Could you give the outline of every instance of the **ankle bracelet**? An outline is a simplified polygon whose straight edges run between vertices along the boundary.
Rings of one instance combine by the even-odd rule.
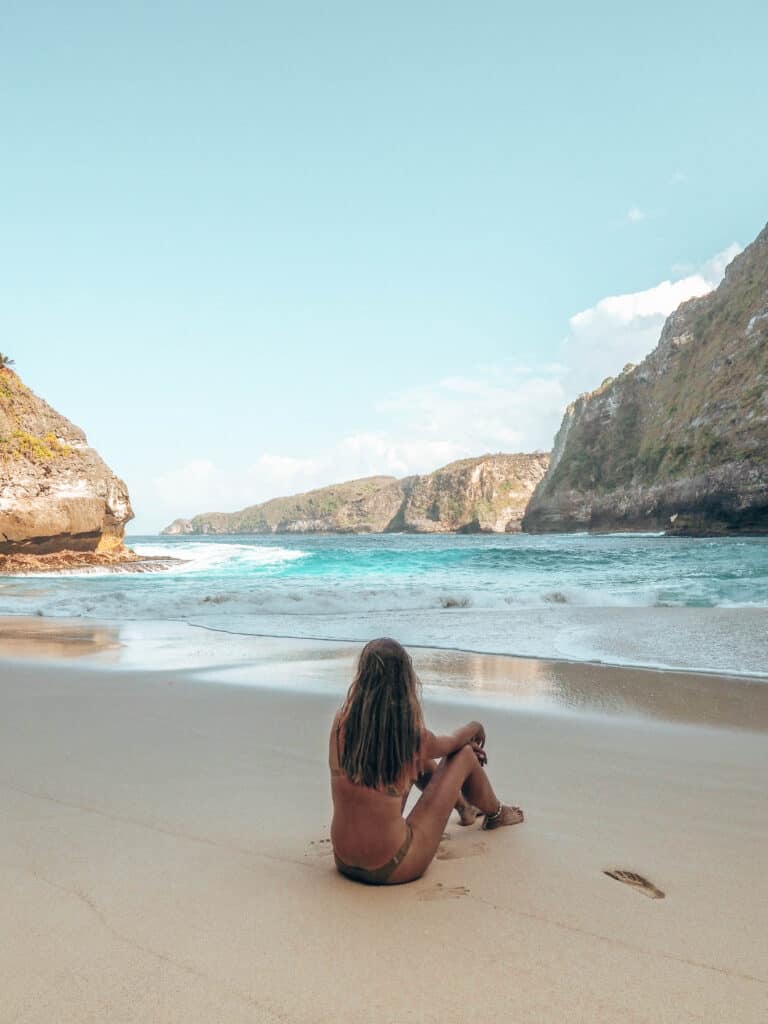
[[[501,815],[503,807],[502,801],[499,801],[499,805],[497,811],[491,814],[486,815],[486,821],[494,821],[498,819]]]

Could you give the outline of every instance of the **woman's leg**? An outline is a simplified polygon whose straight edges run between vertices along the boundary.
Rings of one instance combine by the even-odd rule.
[[[524,820],[521,810],[501,805],[484,770],[471,748],[467,746],[442,760],[435,770],[430,781],[407,820],[413,831],[413,840],[407,854],[388,880],[391,885],[414,880],[422,875],[434,857],[450,814],[460,795],[487,815],[493,815],[503,808],[497,824],[514,824]]]
[[[453,808],[458,812],[460,825],[465,827],[474,823],[478,817],[482,815],[481,811],[466,800],[460,792]],[[425,761],[423,770],[417,778],[415,783],[418,789],[424,792],[438,767],[437,761],[430,759]]]

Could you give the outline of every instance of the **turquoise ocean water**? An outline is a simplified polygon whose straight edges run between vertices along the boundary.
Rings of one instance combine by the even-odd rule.
[[[7,578],[0,584],[0,614],[34,614],[114,620],[174,619],[235,633],[364,640],[379,634],[395,635],[407,643],[496,652],[768,675],[768,540],[755,538],[682,539],[653,535],[518,535],[429,535],[194,537],[129,537],[130,544],[142,555],[171,555],[184,561],[161,573],[98,572]]]

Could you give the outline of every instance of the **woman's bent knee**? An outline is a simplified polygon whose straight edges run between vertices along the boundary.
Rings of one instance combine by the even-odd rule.
[[[467,775],[472,771],[476,763],[476,756],[470,745],[466,745],[448,756],[447,760],[452,763],[456,763],[466,769]]]

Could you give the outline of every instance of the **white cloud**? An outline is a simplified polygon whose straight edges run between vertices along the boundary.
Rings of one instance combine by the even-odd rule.
[[[655,346],[665,319],[684,301],[707,293],[717,287],[729,262],[741,251],[741,247],[734,243],[701,266],[698,270],[677,280],[667,280],[642,291],[611,296],[601,299],[595,305],[572,316],[569,321],[570,332],[563,346],[564,362],[574,370],[571,377],[579,392],[595,387],[604,377],[617,374],[627,362],[639,362]]]
[[[695,274],[674,282],[666,280],[644,291],[607,297],[599,301],[595,306],[580,312],[571,317],[569,323],[572,330],[578,332],[589,328],[602,319],[614,325],[622,325],[644,317],[667,316],[685,300],[694,296],[701,296],[712,290],[712,285],[700,274]]]
[[[464,455],[464,445],[454,439],[424,438],[390,435],[383,433],[362,433],[343,438],[336,451],[336,458],[354,470],[353,476],[377,475],[381,473],[388,475],[401,476],[427,471]]]
[[[201,502],[207,498],[214,486],[217,469],[213,462],[203,459],[197,459],[154,479],[153,488],[157,496],[165,503],[181,502],[181,504]]]
[[[453,439],[453,447],[463,454],[475,454],[485,451],[507,451],[522,450],[549,444],[548,436],[540,428],[540,420],[559,413],[566,393],[562,382],[557,375],[545,372],[537,374],[526,369],[488,368],[481,374],[463,378],[449,378],[431,386],[412,389],[379,404],[380,410],[400,421],[401,427],[411,437]]]
[[[648,218],[648,214],[636,206],[633,206],[627,211],[626,218],[629,223],[638,223]]]
[[[256,477],[262,474],[277,482],[282,479],[290,482],[300,476],[310,476],[320,468],[320,461],[316,458],[299,458],[270,454],[262,454],[248,470],[249,476]]]
[[[740,254],[742,250],[742,246],[734,242],[724,250],[717,254],[703,265],[701,272],[702,276],[710,283],[711,289],[717,287],[724,275],[727,267],[736,256]]]
[[[385,420],[385,429],[363,431],[344,436],[333,447],[311,458],[299,459],[270,454],[262,456],[247,472],[252,501],[282,493],[279,488],[302,490],[341,480],[380,474],[400,477],[430,471],[453,460],[490,451],[517,451],[548,447],[560,419],[567,394],[562,380],[554,374],[531,375],[529,370],[486,368],[472,376],[447,378],[430,385],[413,388],[379,401],[375,411]]]
[[[678,279],[664,281],[645,290],[606,297],[571,317],[560,360],[536,366],[480,366],[464,376],[451,376],[383,398],[373,410],[376,428],[350,433],[325,450],[298,453],[264,452],[245,470],[224,470],[208,460],[194,460],[154,480],[155,505],[166,517],[162,525],[179,515],[214,510],[231,510],[274,497],[363,476],[385,474],[399,477],[427,472],[456,459],[491,451],[527,451],[549,448],[567,402],[620,371],[625,363],[640,361],[655,345],[665,318],[684,300],[706,293],[718,285],[727,264],[741,249],[735,243],[694,271]]]
[[[683,171],[677,170],[671,175],[668,183],[673,186],[683,184],[688,181],[688,177]]]

